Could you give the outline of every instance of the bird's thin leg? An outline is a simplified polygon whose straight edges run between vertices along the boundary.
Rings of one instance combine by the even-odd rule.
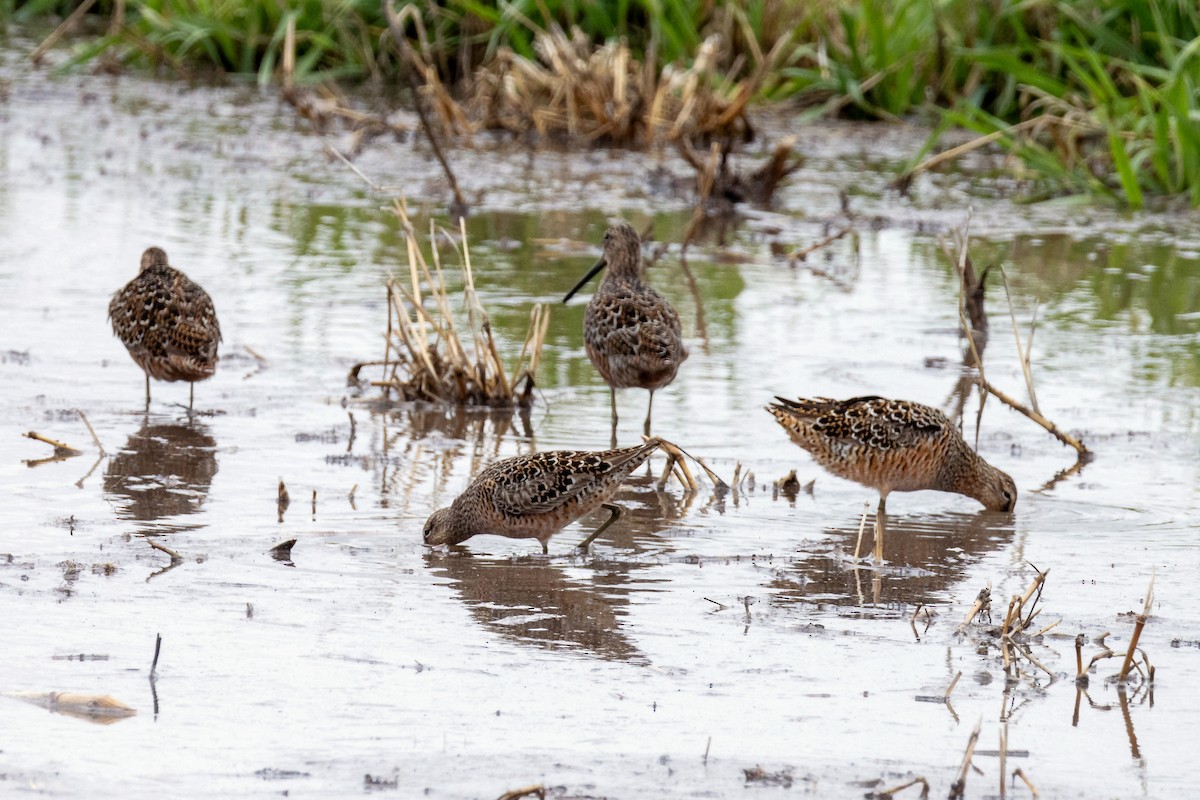
[[[620,517],[622,511],[621,507],[610,503],[603,503],[601,507],[609,511],[612,516],[577,546],[585,551],[588,546],[610,526],[614,522]]]
[[[651,423],[651,414],[654,391],[652,388],[649,392],[649,399],[646,417],[644,427],[644,433],[647,437],[650,435]]]
[[[189,383],[189,412],[193,409],[194,399],[194,382]]]
[[[886,529],[886,495],[881,495],[876,517],[874,559],[877,566],[883,564],[883,542]]]
[[[541,539],[540,542],[542,549],[544,555],[548,555],[548,541],[545,539]]]
[[[615,388],[610,387],[611,409],[611,449],[617,449],[617,432],[618,418],[615,397]]]
[[[150,378],[148,372],[145,375],[145,397],[146,407],[149,408],[151,398],[150,391]]]

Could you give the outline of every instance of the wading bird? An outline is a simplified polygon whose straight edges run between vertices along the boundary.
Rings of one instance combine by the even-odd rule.
[[[146,404],[150,403],[150,378],[165,381],[186,381],[190,382],[189,409],[194,396],[194,382],[209,378],[214,374],[218,359],[217,347],[221,339],[220,327],[212,301],[207,292],[183,273],[168,264],[167,254],[159,247],[150,247],[142,255],[139,274],[114,295],[110,303],[108,314],[115,334],[125,346],[135,363],[144,370],[146,377]]]
[[[426,545],[455,545],[479,534],[492,534],[515,538],[533,538],[540,541],[544,554],[551,536],[576,519],[600,507],[610,511],[610,518],[578,545],[584,549],[620,516],[621,507],[609,502],[627,476],[662,446],[673,462],[677,448],[657,438],[650,438],[642,445],[604,451],[547,451],[504,459],[484,469],[451,505],[433,512],[424,526],[423,540]]]
[[[876,556],[881,557],[886,498],[891,491],[937,490],[962,494],[978,500],[987,510],[1008,512],[1014,509],[1018,492],[1011,477],[987,463],[966,443],[947,417],[940,410],[914,402],[868,396],[839,401],[825,398],[790,400],[781,398],[767,407],[795,443],[810,452],[816,462],[832,473],[880,491],[877,519]]]
[[[564,304],[601,270],[607,270],[599,288],[588,303],[584,319],[584,341],[588,357],[610,387],[612,408],[613,444],[615,448],[617,419],[615,392],[617,388],[644,388],[651,393],[643,432],[649,436],[653,393],[672,382],[681,364],[689,355],[682,342],[681,327],[677,313],[666,299],[642,280],[642,261],[640,239],[634,227],[622,222],[610,227],[604,235],[604,255],[564,298]]]

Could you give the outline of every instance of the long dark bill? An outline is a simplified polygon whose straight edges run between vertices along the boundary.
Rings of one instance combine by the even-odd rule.
[[[562,302],[566,303],[585,285],[603,269],[607,264],[606,260],[602,257],[564,298]]]

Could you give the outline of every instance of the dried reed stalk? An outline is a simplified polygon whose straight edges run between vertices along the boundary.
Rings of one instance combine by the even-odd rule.
[[[1063,431],[1036,410],[1026,406],[996,387],[987,380],[983,367],[981,355],[976,347],[972,326],[967,321],[961,292],[959,317],[978,371],[977,383],[984,391],[1038,424],[1063,443],[1075,449],[1081,459],[1090,459],[1091,453],[1079,439]],[[959,274],[963,275],[969,262],[967,233],[965,225],[955,232],[954,250],[944,241],[943,248],[948,256],[958,266]],[[1031,398],[1035,398],[1032,374],[1029,363],[1032,332],[1029,344],[1021,353],[1020,338],[1017,334],[1018,350],[1021,356],[1023,371]],[[1015,315],[1011,310],[1010,297],[1010,313],[1013,317],[1014,334],[1016,330]],[[982,296],[978,299],[982,306]]]
[[[1149,616],[1153,598],[1153,591],[1155,574],[1153,570],[1146,594],[1143,612],[1137,616],[1134,629],[1118,679],[1122,683],[1126,682],[1134,657],[1141,634]]]
[[[980,719],[969,738],[960,769],[959,777],[953,782],[949,794],[950,800],[960,800],[964,795],[967,776],[970,769],[975,747],[981,732],[982,719]]]
[[[456,326],[445,282],[435,235],[434,262],[432,270],[417,244],[417,236],[403,200],[395,200],[392,207],[407,237],[408,285],[393,277],[387,283],[389,318],[386,336],[383,380],[372,382],[390,392],[394,389],[403,400],[423,400],[495,407],[529,407],[533,401],[534,380],[548,328],[550,312],[542,305],[533,306],[528,333],[511,372],[505,367],[487,315],[476,294],[464,220],[460,216],[461,254],[464,283],[462,306],[467,313],[471,347],[465,345]],[[427,308],[422,287],[427,286],[432,308]]]

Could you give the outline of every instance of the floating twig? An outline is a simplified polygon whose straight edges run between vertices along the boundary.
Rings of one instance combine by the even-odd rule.
[[[82,454],[82,452],[60,441],[45,436],[34,431],[29,431],[22,435],[27,438],[47,444],[54,448],[54,456],[57,458],[65,458],[77,456]]]
[[[152,538],[146,537],[146,541],[150,547],[166,554],[170,557],[172,566],[182,563],[184,559],[179,553],[159,543]]]

